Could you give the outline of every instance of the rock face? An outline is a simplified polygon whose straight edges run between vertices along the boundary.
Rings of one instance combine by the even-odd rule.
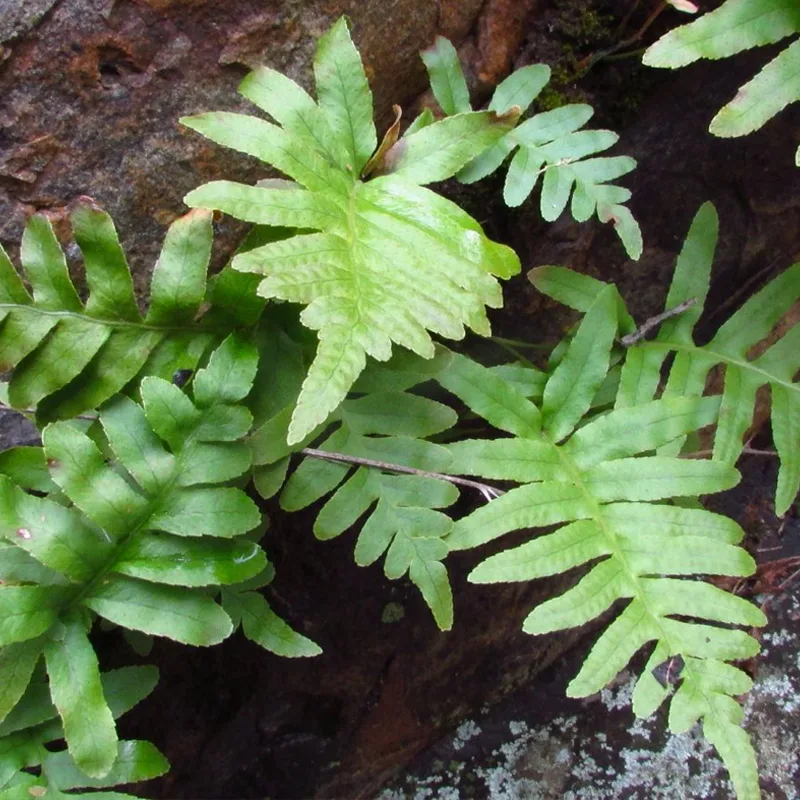
[[[179,116],[213,109],[244,110],[248,104],[234,92],[239,80],[254,66],[264,62],[308,86],[315,40],[343,13],[348,14],[372,84],[379,121],[394,103],[405,104],[425,87],[424,69],[418,54],[439,32],[459,42],[477,26],[478,52],[485,48],[486,73],[494,80],[510,66],[511,56],[522,37],[526,15],[534,0],[511,4],[492,0],[480,15],[483,0],[265,0],[229,0],[1,0],[0,11],[0,241],[7,247],[18,243],[25,220],[33,211],[45,211],[57,220],[76,196],[89,195],[113,214],[139,278],[147,275],[156,257],[165,225],[183,212],[182,196],[212,176],[252,181],[264,176],[254,160],[221,150],[178,125]],[[221,226],[218,250],[229,250],[240,231],[228,222]]]

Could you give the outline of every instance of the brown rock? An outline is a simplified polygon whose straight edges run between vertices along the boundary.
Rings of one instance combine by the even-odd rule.
[[[6,57],[0,65],[0,240],[8,248],[17,245],[27,216],[34,210],[63,209],[78,195],[90,195],[114,216],[137,275],[137,288],[145,294],[144,282],[158,253],[165,222],[183,213],[182,195],[207,179],[225,177],[253,182],[264,175],[264,168],[253,160],[211,145],[178,125],[179,116],[215,109],[242,110],[251,108],[234,90],[248,68],[265,62],[309,87],[315,41],[343,12],[348,14],[373,87],[379,123],[385,124],[393,103],[405,104],[425,87],[426,77],[418,54],[440,30],[458,38],[470,31],[481,2],[431,4],[428,0],[289,0],[257,3],[204,0],[73,0],[67,4],[44,0],[6,0],[0,22],[0,44]],[[220,224],[217,251],[229,252],[242,230],[228,219]]]

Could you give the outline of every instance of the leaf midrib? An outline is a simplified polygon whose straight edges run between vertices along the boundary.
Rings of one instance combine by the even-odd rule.
[[[184,325],[158,325],[121,320],[111,320],[106,318],[92,317],[85,313],[56,310],[43,309],[34,305],[20,304],[0,304],[0,312],[5,311],[11,312],[18,311],[59,318],[74,318],[89,323],[104,327],[125,329],[126,328],[167,333],[189,332],[194,333],[215,333],[226,334],[231,332],[231,326],[215,326],[198,324]]]
[[[621,549],[618,538],[607,522],[602,512],[602,505],[584,483],[581,472],[571,457],[542,431],[539,438],[555,449],[571,483],[582,493],[593,513],[592,518],[602,532],[612,551],[609,557],[617,559],[625,572],[635,591],[634,597],[638,600],[645,612],[661,635],[658,640],[665,642],[671,654],[681,651],[673,647],[673,643],[661,624],[661,617],[650,608],[641,589],[640,576],[633,571]],[[700,714],[701,718],[709,714],[722,725],[730,724],[729,720],[725,719],[720,715],[693,668],[688,658],[681,673],[684,680],[688,678],[705,702],[706,714]]]
[[[164,481],[163,485],[155,495],[146,493],[140,488],[141,494],[148,502],[136,521],[125,535],[121,537],[117,546],[113,549],[108,558],[98,570],[94,577],[87,581],[81,589],[62,609],[58,616],[81,604],[106,577],[118,562],[128,543],[133,537],[144,530],[147,523],[157,512],[164,501],[176,486],[182,472],[183,456],[188,446],[194,439],[193,434],[187,437],[181,448],[181,454],[175,457],[175,463],[171,476]],[[199,428],[206,410],[204,410],[195,428],[195,432]],[[124,463],[120,461],[121,466],[125,467]]]
[[[773,375],[765,370],[756,366],[754,361],[745,360],[710,349],[706,346],[668,341],[652,340],[635,345],[643,349],[664,350],[682,352],[701,357],[715,359],[713,366],[721,363],[727,366],[734,366],[759,376],[764,376],[759,386],[767,383],[780,385],[794,392],[800,393],[800,383],[795,383],[790,380],[786,380]]]

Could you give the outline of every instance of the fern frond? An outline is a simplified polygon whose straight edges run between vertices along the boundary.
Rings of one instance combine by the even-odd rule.
[[[748,353],[768,336],[778,322],[800,298],[800,263],[792,266],[748,300],[718,331],[709,343],[700,347],[694,343],[692,330],[702,312],[708,289],[718,229],[717,213],[709,202],[697,212],[680,254],[665,306],[668,310],[687,300],[694,299],[696,304],[683,313],[663,323],[655,339],[639,342],[627,350],[616,402],[617,409],[634,406],[652,399],[659,390],[662,366],[670,353],[676,353],[662,396],[701,396],[710,370],[719,364],[725,367],[725,377],[719,417],[714,440],[713,459],[733,465],[742,451],[744,434],[751,422],[757,389],[768,384],[772,395],[771,421],[773,438],[780,460],[776,500],[776,513],[784,514],[796,498],[800,484],[800,382],[793,380],[800,367],[800,326],[794,325],[758,356],[752,359]],[[606,283],[556,267],[545,267],[531,271],[531,280],[540,290],[579,310],[586,311],[592,298],[605,290]],[[684,440],[682,436],[664,447],[663,452],[678,453]]]
[[[400,475],[369,467],[306,456],[286,482],[279,499],[282,509],[293,512],[331,495],[318,514],[313,528],[317,539],[326,540],[340,535],[365,517],[355,548],[355,562],[362,567],[372,564],[385,554],[384,571],[389,579],[399,579],[407,573],[422,594],[440,628],[449,631],[453,620],[452,594],[443,560],[449,552],[442,539],[452,528],[452,521],[438,509],[449,507],[459,497],[456,487],[447,481],[420,474]],[[446,473],[451,459],[446,449],[426,439],[452,427],[458,419],[454,411],[439,402],[404,391],[437,375],[450,360],[445,350],[429,361],[400,350],[387,364],[371,364],[353,388],[365,395],[345,400],[326,422],[325,436],[316,449],[353,458],[408,467],[428,473]],[[261,465],[256,474],[256,486],[265,497],[277,493],[284,481],[291,449],[285,442],[291,403],[261,426],[250,440],[256,464]]]
[[[165,773],[169,766],[165,758],[151,743],[144,741],[120,741],[116,743],[113,764],[103,777],[91,776],[79,767],[68,751],[52,749],[53,743],[64,738],[64,729],[57,719],[59,713],[51,700],[51,694],[46,681],[36,680],[29,684],[21,700],[0,724],[0,797],[14,798],[54,795],[76,789],[106,788],[152,779]],[[109,713],[116,719],[150,694],[159,679],[156,667],[124,667],[104,673],[99,678],[102,692],[108,703]],[[0,650],[0,675],[7,676],[7,651],[12,648]],[[40,774],[23,771],[39,767]],[[114,797],[132,797],[128,795],[109,794]],[[94,795],[78,795],[86,798]]]
[[[150,305],[147,315],[140,314],[134,296],[131,275],[109,215],[87,202],[78,206],[71,216],[74,238],[82,251],[89,293],[86,302],[82,302],[68,274],[66,259],[45,216],[32,216],[24,232],[21,250],[22,275],[32,288],[31,296],[4,251],[0,249],[0,371],[14,370],[8,390],[10,404],[18,408],[36,408],[39,423],[69,418],[98,407],[137,377],[154,374],[169,379],[177,369],[194,369],[207,349],[237,326],[237,317],[218,307],[198,321],[206,294],[206,276],[212,240],[211,215],[203,211],[194,211],[171,225],[152,277]]]
[[[6,552],[19,552],[23,557],[0,588],[0,658],[14,676],[4,694],[0,717],[9,713],[24,691],[40,655],[44,654],[52,700],[62,719],[69,752],[81,770],[96,779],[106,776],[117,754],[116,732],[88,633],[93,613],[125,628],[200,646],[216,644],[232,633],[232,621],[209,592],[220,585],[239,584],[263,573],[268,563],[262,549],[244,535],[258,526],[262,515],[242,490],[225,485],[250,470],[251,452],[243,440],[253,418],[241,402],[251,390],[258,356],[254,346],[231,334],[193,379],[193,400],[171,383],[151,375],[141,383],[142,405],[122,395],[103,405],[98,418],[113,462],[110,466],[96,443],[72,422],[52,422],[43,431],[44,453],[51,478],[61,491],[50,498],[31,495],[6,476],[0,476],[0,524]]]
[[[386,149],[374,172],[380,176],[366,182],[360,177],[376,144],[371,95],[359,56],[343,18],[319,41],[314,66],[318,103],[289,78],[262,67],[245,79],[239,90],[280,125],[240,114],[210,113],[184,119],[183,123],[214,141],[266,161],[298,183],[292,187],[276,189],[218,181],[201,186],[186,197],[187,205],[220,210],[249,222],[317,230],[235,257],[233,268],[265,275],[258,294],[307,305],[300,320],[320,335],[317,353],[305,380],[289,430],[290,445],[302,440],[336,408],[366,364],[366,357],[388,360],[394,342],[430,359],[435,351],[428,330],[455,339],[463,337],[465,324],[480,334],[490,331],[484,306],[497,307],[502,303],[499,285],[493,276],[508,277],[519,271],[519,262],[512,250],[487,240],[478,223],[453,204],[421,186],[450,176],[512,127],[516,114],[468,113],[425,126]]]
[[[667,33],[645,52],[643,62],[648,66],[674,68],[684,66],[702,58],[721,59],[751,48],[775,43],[800,31],[800,10],[794,0],[727,0],[720,7]],[[709,132],[722,137],[742,136],[758,129],[787,105],[800,99],[800,41],[795,41],[764,67],[755,78],[740,88],[735,98],[721,109],[711,122]]]
[[[555,221],[567,206],[572,195],[570,210],[575,221],[584,222],[596,213],[601,222],[612,221],[629,256],[638,260],[642,251],[641,233],[638,224],[625,204],[631,197],[631,191],[609,183],[635,169],[636,160],[623,156],[586,158],[611,148],[618,140],[618,134],[607,130],[580,130],[594,112],[589,105],[572,104],[536,115],[524,121],[464,167],[457,176],[463,183],[471,183],[492,174],[514,153],[507,172],[503,196],[508,207],[520,206],[533,191],[543,174],[540,208],[541,216],[548,221]],[[445,114],[451,115],[470,111],[468,91],[455,47],[444,37],[437,37],[435,44],[423,53],[434,95]],[[530,65],[517,70],[497,86],[488,107],[490,111],[502,113],[515,106],[525,112],[550,79],[550,69],[544,65]]]
[[[751,557],[736,545],[744,533],[732,520],[706,511],[664,504],[666,500],[721,491],[735,485],[739,474],[726,464],[651,455],[658,448],[716,419],[719,398],[669,397],[609,412],[586,422],[582,419],[605,375],[616,331],[617,298],[611,286],[598,294],[557,368],[548,379],[540,409],[494,373],[459,355],[437,380],[476,413],[512,438],[466,440],[449,445],[453,472],[522,484],[456,522],[444,541],[452,551],[474,547],[518,529],[558,525],[558,530],[484,560],[468,577],[478,583],[533,580],[591,563],[591,568],[573,588],[535,608],[523,623],[526,633],[541,634],[581,626],[607,611],[618,601],[627,601],[623,610],[598,639],[567,691],[572,696],[588,696],[607,685],[642,647],[655,641],[655,649],[637,685],[634,708],[638,714],[650,715],[669,694],[652,675],[652,670],[671,655],[682,654],[686,665],[671,707],[670,728],[680,731],[702,719],[707,737],[717,746],[742,797],[757,796],[757,775],[752,747],[739,727],[742,712],[733,697],[750,688],[749,677],[725,662],[748,658],[758,651],[757,641],[742,631],[706,624],[763,625],[766,619],[756,606],[711,585],[684,578],[705,574],[750,575],[756,567]],[[686,620],[687,613],[704,622]]]

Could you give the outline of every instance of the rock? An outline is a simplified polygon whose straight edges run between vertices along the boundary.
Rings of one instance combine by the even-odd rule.
[[[420,0],[288,0],[266,4],[199,0],[75,0],[66,4],[49,0],[1,0],[0,5],[0,46],[5,56],[0,71],[0,242],[12,251],[19,241],[27,215],[41,210],[59,220],[75,197],[89,195],[114,216],[137,277],[137,290],[146,296],[146,280],[157,256],[165,226],[184,211],[183,194],[208,179],[224,177],[252,182],[264,176],[262,164],[212,144],[177,124],[179,116],[210,110],[253,110],[234,90],[249,68],[265,62],[309,87],[315,40],[343,13],[348,13],[374,92],[378,120],[386,120],[392,103],[407,104],[427,83],[419,54],[440,30],[460,40],[473,28],[482,3]],[[218,225],[217,264],[241,237],[241,227],[225,219]],[[522,36],[519,22],[511,38]]]

